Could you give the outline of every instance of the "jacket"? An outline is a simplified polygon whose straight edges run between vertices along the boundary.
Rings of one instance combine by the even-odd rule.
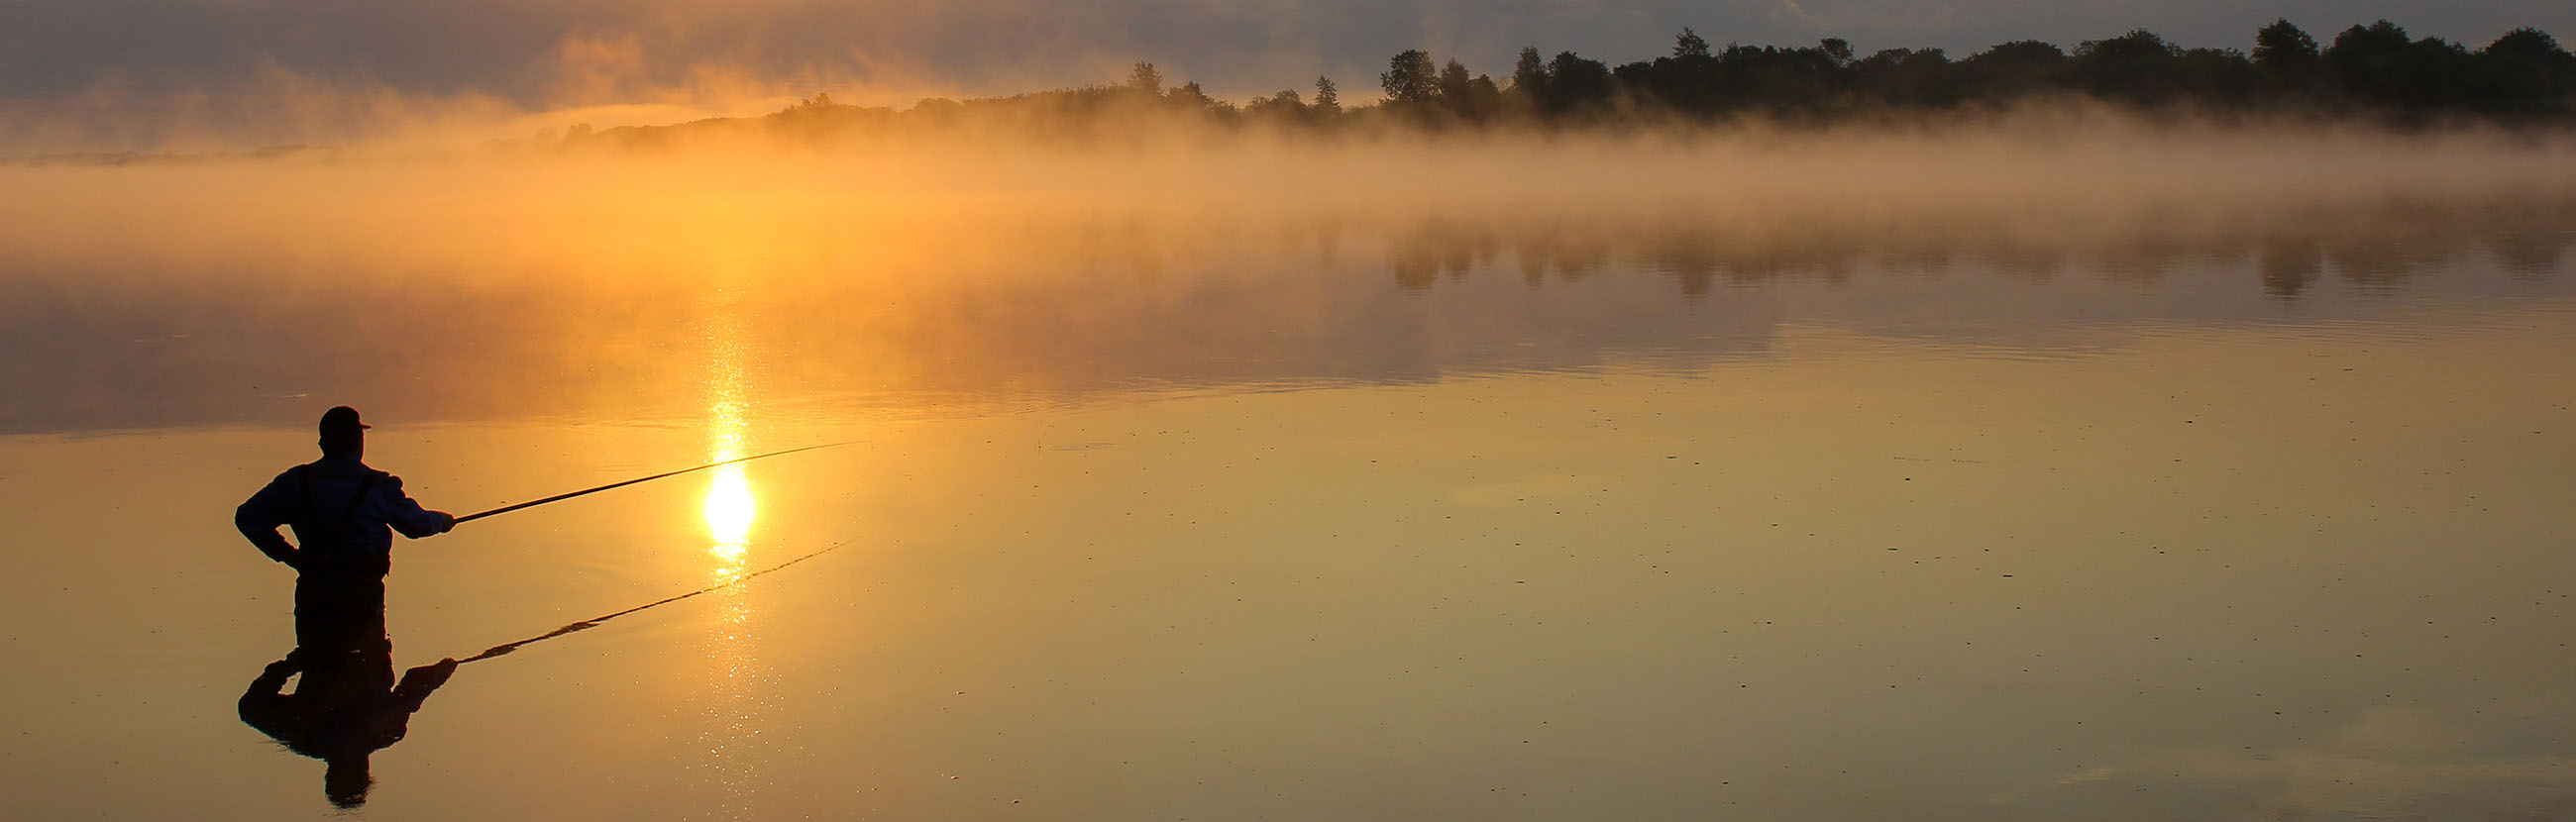
[[[344,452],[326,455],[322,459],[284,471],[236,509],[236,528],[268,557],[306,572],[385,573],[388,568],[393,531],[415,539],[437,534],[449,527],[446,514],[427,510],[403,492],[400,478],[365,466],[356,455]],[[282,525],[291,527],[300,546],[290,544],[275,530]]]

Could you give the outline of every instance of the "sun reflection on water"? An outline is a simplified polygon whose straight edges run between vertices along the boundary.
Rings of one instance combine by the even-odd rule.
[[[714,816],[739,818],[749,816],[769,750],[762,740],[771,670],[758,658],[755,610],[747,592],[739,587],[720,590],[709,629],[707,659],[711,666],[710,690],[702,696],[709,725],[701,738],[709,757],[706,763],[722,797]],[[739,290],[718,289],[702,330],[705,347],[706,431],[709,462],[731,461],[751,453],[748,447],[753,381],[746,368],[748,335],[738,313]],[[748,571],[758,502],[743,464],[721,466],[711,471],[701,510],[710,540],[707,573],[712,584],[739,581]]]
[[[703,515],[712,541],[708,552],[738,573],[747,553],[747,541],[755,513],[754,497],[742,465],[729,465],[715,469],[703,503]],[[738,458],[728,449],[715,458],[719,461]]]
[[[743,457],[747,425],[745,380],[738,334],[732,324],[723,324],[711,336],[713,352],[707,425],[710,437],[709,462],[722,462]],[[713,470],[701,511],[712,540],[709,554],[721,561],[719,575],[728,577],[741,573],[756,506],[743,465],[726,465]]]

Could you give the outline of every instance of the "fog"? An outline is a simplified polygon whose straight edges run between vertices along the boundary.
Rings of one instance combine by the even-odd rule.
[[[424,418],[616,408],[647,414],[699,370],[670,352],[717,323],[743,324],[780,399],[872,410],[1079,399],[1134,388],[1425,380],[1449,374],[1759,357],[1799,322],[2052,357],[2100,349],[2153,322],[2315,322],[2452,299],[2559,296],[2576,188],[2576,141],[2557,134],[2468,129],[2408,133],[2290,124],[2268,127],[2150,124],[2100,110],[2049,109],[1966,122],[1808,128],[1742,126],[1633,135],[1355,133],[1333,138],[1175,126],[1130,132],[1119,142],[1019,139],[1002,130],[944,142],[900,135],[816,144],[757,131],[710,130],[643,150],[535,144],[410,144],[285,155],[0,166],[0,264],[8,271],[7,342],[13,351],[0,427],[29,432],[256,420],[308,393],[361,397]]]
[[[1040,222],[1099,221],[1132,224],[1164,241],[1242,242],[1241,232],[1210,223],[1268,225],[1313,220],[1509,219],[1627,223],[1677,217],[1756,235],[1785,224],[1876,223],[1895,231],[1946,231],[1953,224],[2045,242],[2075,244],[2133,233],[2139,220],[2221,230],[2256,212],[2381,200],[2552,199],[2576,192],[2576,133],[2482,128],[2397,131],[2313,123],[2257,125],[2151,121],[2105,108],[2045,107],[1971,118],[1799,127],[1758,124],[1619,132],[1349,130],[1328,134],[1204,126],[1181,118],[1121,120],[1117,130],[1073,135],[1017,111],[934,130],[885,130],[820,140],[753,119],[672,128],[642,148],[549,135],[505,142],[412,141],[288,153],[1,165],[0,238],[21,270],[70,266],[156,278],[161,269],[300,254],[323,258],[401,260],[397,269],[634,280],[643,272],[805,253],[820,239],[832,254],[902,255],[926,238],[952,238],[946,224],[1003,212],[975,233]],[[1000,251],[954,237],[937,256],[1019,253],[1049,257],[1062,239]],[[914,241],[893,248],[869,240],[879,230]]]
[[[759,815],[1571,818],[1583,816],[1942,817],[2527,812],[2568,796],[2564,710],[2571,344],[2576,335],[2576,132],[2438,121],[2384,125],[2033,100],[2019,107],[1769,121],[1458,128],[1388,116],[1228,121],[1128,91],[895,110],[763,100],[770,88],[688,80],[614,106],[534,105],[480,92],[321,83],[275,97],[302,148],[260,151],[227,120],[131,121],[132,155],[70,131],[25,139],[0,181],[0,417],[20,624],[22,728],[11,787],[42,815],[309,814],[315,770],[235,724],[234,687],[286,643],[286,588],[222,526],[224,510],[307,445],[317,411],[348,403],[379,425],[368,450],[427,503],[469,511],[757,450],[840,441],[853,446],[758,463],[758,526],[744,530],[751,484],[653,483],[407,548],[393,606],[378,615],[410,656],[473,650],[847,543],[833,559],[485,665],[448,687],[379,770],[378,816],[602,815],[713,806]],[[139,772],[180,777],[149,792],[81,789]]]

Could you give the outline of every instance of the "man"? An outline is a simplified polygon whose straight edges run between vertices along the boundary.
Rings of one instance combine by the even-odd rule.
[[[403,492],[400,478],[369,468],[362,461],[364,425],[355,409],[343,405],[326,411],[319,423],[321,459],[284,471],[236,510],[236,526],[262,553],[307,575],[323,574],[338,578],[381,578],[388,572],[393,530],[415,540],[451,530],[456,519],[450,514],[425,509]],[[281,525],[291,526],[300,545],[291,544],[275,530]]]
[[[236,509],[236,528],[267,556],[298,570],[294,614],[298,648],[257,677],[238,704],[242,720],[286,744],[291,751],[326,760],[326,793],[334,804],[347,809],[363,803],[371,783],[367,755],[404,737],[409,718],[459,664],[451,658],[410,670],[397,683],[392,674],[391,645],[385,625],[384,585],[394,530],[416,540],[453,529],[453,515],[423,508],[403,492],[400,479],[362,464],[364,425],[355,409],[343,406],[326,411],[319,424],[321,459],[285,471]],[[276,531],[279,525],[291,526],[300,545],[291,544]],[[288,677],[302,674],[293,694],[281,692]]]

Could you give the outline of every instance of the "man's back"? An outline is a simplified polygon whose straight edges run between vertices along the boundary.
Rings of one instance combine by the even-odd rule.
[[[453,516],[423,507],[404,493],[399,478],[364,465],[356,412],[342,407],[323,416],[323,458],[285,471],[236,509],[236,528],[266,555],[306,573],[384,574],[388,570],[393,531],[415,539],[442,533],[453,526]],[[276,530],[280,525],[293,528],[297,544],[289,544]]]

